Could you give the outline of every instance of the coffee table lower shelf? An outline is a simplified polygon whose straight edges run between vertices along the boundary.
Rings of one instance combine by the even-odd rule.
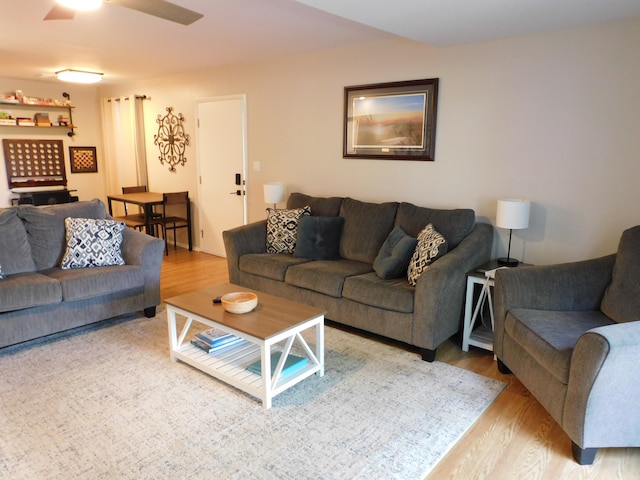
[[[179,360],[192,366],[261,400],[265,410],[271,407],[273,397],[314,374],[324,375],[324,315],[310,319],[267,340],[262,340],[230,328],[225,325],[204,318],[182,309],[167,305],[167,314],[169,327],[170,355],[174,361]],[[238,342],[228,346],[222,346],[210,354],[192,344],[186,338],[194,321],[232,333],[240,338]],[[306,364],[289,372],[279,373],[279,369],[275,367],[275,372],[271,376],[271,353],[283,350],[282,360],[283,364],[295,340],[306,352],[308,360]],[[315,353],[309,346],[300,332],[315,327],[316,338]],[[252,372],[246,368],[258,360],[262,361],[263,375]],[[177,330],[176,313],[188,317],[179,335]],[[280,345],[285,340],[285,346]]]
[[[231,385],[259,399],[263,399],[265,392],[262,376],[245,368],[261,358],[261,351],[260,347],[243,339],[225,351],[223,346],[219,351],[208,353],[190,344],[184,344],[179,350],[172,352],[175,358]],[[282,374],[276,383],[271,389],[270,394],[272,398],[304,379],[319,371],[319,366],[309,362],[304,366],[299,368],[289,374]],[[277,351],[277,347],[272,347],[271,352]]]

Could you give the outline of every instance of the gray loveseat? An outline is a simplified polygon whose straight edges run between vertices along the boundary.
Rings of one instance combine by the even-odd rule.
[[[160,271],[164,247],[161,240],[127,228],[122,233],[121,253],[126,265],[60,269],[60,263],[66,248],[65,217],[104,219],[108,217],[103,203],[99,200],[90,201],[37,207],[29,205],[0,209],[0,239],[1,243],[0,264],[4,278],[0,280],[0,347],[6,346],[106,319],[140,310],[148,317],[154,316],[156,307],[160,302]]]
[[[466,273],[489,259],[492,243],[493,228],[488,224],[476,223],[473,209],[444,210],[419,207],[409,203],[368,203],[341,197],[321,198],[294,192],[287,201],[287,209],[310,207],[312,217],[343,217],[336,260],[313,260],[292,254],[266,253],[266,220],[253,223],[223,232],[231,283],[298,301],[325,309],[327,319],[419,347],[425,361],[434,361],[437,346],[459,331],[464,298]],[[410,285],[405,274],[396,278],[382,279],[374,270],[373,265],[385,241],[395,227],[400,227],[408,236],[415,237],[429,222],[447,239],[448,253],[434,261],[418,279],[415,286]]]
[[[495,351],[501,373],[513,372],[571,438],[574,457],[579,464],[592,464],[599,447],[640,447],[640,315],[640,225],[624,231],[616,254],[599,258],[564,264],[498,270],[496,274],[495,299]]]

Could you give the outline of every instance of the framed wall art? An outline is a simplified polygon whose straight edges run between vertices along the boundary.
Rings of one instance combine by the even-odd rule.
[[[386,159],[430,161],[434,161],[438,86],[439,78],[427,79],[344,87],[344,133],[343,154],[344,158]]]
[[[97,160],[96,147],[69,147],[70,161],[70,169],[71,173],[94,173],[98,171],[97,164]]]

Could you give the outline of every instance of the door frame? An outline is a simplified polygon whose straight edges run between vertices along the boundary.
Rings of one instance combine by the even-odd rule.
[[[202,184],[201,180],[202,168],[202,162],[200,146],[200,138],[201,130],[199,124],[199,105],[201,104],[221,101],[238,100],[242,100],[242,120],[241,124],[242,134],[242,171],[243,185],[239,186],[242,190],[243,220],[243,225],[246,225],[248,221],[247,203],[248,168],[248,140],[247,117],[247,94],[236,94],[208,97],[196,98],[195,105],[196,118],[198,123],[196,130],[196,140],[197,186],[198,198],[202,199]],[[203,205],[199,200],[198,217],[198,225],[202,225],[202,217]]]

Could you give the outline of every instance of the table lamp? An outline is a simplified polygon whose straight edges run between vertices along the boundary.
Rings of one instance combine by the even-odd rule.
[[[517,267],[520,261],[510,257],[510,252],[513,229],[522,229],[527,228],[529,223],[530,201],[525,199],[500,199],[497,203],[496,227],[510,229],[507,257],[498,259],[499,266]]]
[[[285,187],[283,183],[277,182],[273,182],[269,183],[264,183],[264,199],[265,203],[272,203],[275,210],[277,203],[283,202],[285,199]]]

